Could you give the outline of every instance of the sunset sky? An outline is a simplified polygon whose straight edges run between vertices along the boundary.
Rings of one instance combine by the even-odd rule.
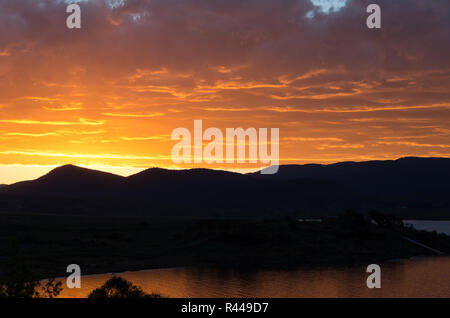
[[[193,130],[193,120],[202,119],[204,128],[280,128],[280,164],[327,163],[351,160],[393,159],[405,156],[450,156],[450,2],[446,0],[328,0],[96,0],[78,1],[82,11],[82,29],[72,31],[66,27],[66,2],[54,0],[0,0],[0,184],[38,177],[55,166],[70,163],[127,175],[152,166],[169,168],[200,167],[229,169],[254,168],[259,165],[175,165],[169,156],[175,142],[170,139],[171,132],[179,126]],[[382,29],[366,28],[366,6],[371,3],[378,3],[382,10]]]

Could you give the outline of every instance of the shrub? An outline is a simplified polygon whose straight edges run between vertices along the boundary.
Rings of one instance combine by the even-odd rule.
[[[62,289],[62,283],[60,282],[56,283],[52,278],[45,283],[41,282],[31,269],[23,257],[15,250],[4,268],[2,277],[6,277],[0,281],[0,298],[53,298],[59,295]]]
[[[105,282],[101,287],[94,290],[89,294],[88,298],[94,299],[103,298],[159,298],[162,296],[155,294],[148,294],[143,291],[140,287],[136,286],[130,282],[120,277],[114,276]]]

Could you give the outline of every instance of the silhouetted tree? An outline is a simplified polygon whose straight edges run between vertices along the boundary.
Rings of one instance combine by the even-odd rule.
[[[343,214],[338,215],[338,220],[349,225],[361,227],[362,226],[366,226],[368,223],[368,219],[367,221],[363,214],[357,212],[351,209],[347,209]]]
[[[392,215],[379,212],[372,210],[369,214],[370,218],[378,224],[379,226],[392,229],[402,229],[404,226],[402,220]]]
[[[155,294],[148,294],[143,291],[140,287],[134,285],[130,282],[120,277],[114,276],[105,282],[103,286],[94,290],[89,294],[88,298],[159,298],[162,296]]]
[[[33,272],[23,256],[20,253],[16,247],[13,247],[10,258],[6,263],[3,269],[2,274],[3,279],[0,279],[0,298],[53,298],[59,295],[62,289],[61,282],[56,283],[53,279],[49,279],[46,283],[41,282],[34,272]]]

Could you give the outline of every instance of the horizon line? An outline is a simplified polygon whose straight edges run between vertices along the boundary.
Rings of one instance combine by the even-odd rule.
[[[125,178],[129,177],[150,169],[157,169],[169,171],[209,170],[220,171],[240,174],[244,175],[245,174],[254,173],[270,167],[270,166],[251,168],[236,168],[232,169],[214,168],[199,167],[179,168],[170,167],[166,168],[157,166],[153,166],[144,168],[116,166],[90,165],[69,163],[70,164],[50,165],[36,165],[12,164],[0,165],[0,168],[11,167],[38,167],[44,169],[50,168],[46,171],[33,179],[25,179],[16,181],[9,183],[0,183],[3,186],[7,186],[22,182],[31,181],[36,180],[48,174],[57,169],[70,166],[88,170],[106,173]],[[280,164],[279,167],[284,166],[305,166],[310,165],[325,166],[329,166],[346,163],[357,163],[380,162],[397,161],[403,159],[450,159],[450,157],[433,157],[411,156],[404,156],[391,159],[354,160],[350,160],[338,161],[330,163],[315,163],[313,162],[301,164]],[[134,170],[134,172],[129,174],[122,174],[112,171],[117,170],[121,170],[123,169]]]

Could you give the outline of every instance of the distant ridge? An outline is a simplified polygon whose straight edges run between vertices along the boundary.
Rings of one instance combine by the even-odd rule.
[[[109,173],[84,168],[72,165],[64,165],[54,169],[45,175],[35,180],[19,182],[6,187],[1,190],[15,194],[56,195],[94,195],[103,194],[109,191],[114,191],[116,187],[120,187],[124,177]]]
[[[353,173],[357,174],[363,172],[372,176],[382,176],[377,174],[382,171],[389,171],[401,174],[410,173],[423,175],[429,173],[448,172],[450,162],[450,158],[430,158],[408,157],[404,157],[396,160],[352,162],[351,161],[328,164],[282,165],[279,169],[278,173],[271,175],[263,175],[266,177],[279,180],[282,179],[294,179],[299,178],[322,177],[330,176],[330,173],[339,177]],[[259,171],[251,174],[256,176],[260,175]]]
[[[8,186],[0,186],[0,210],[12,210],[59,213],[120,214],[229,216],[251,215],[255,216],[294,215],[329,215],[350,208],[366,211],[374,209],[415,217],[450,217],[450,158],[424,158],[409,157],[396,160],[356,162],[344,162],[326,165],[309,164],[305,165],[281,165],[278,174],[264,175],[258,173],[242,174],[225,171],[205,169],[172,170],[151,168],[131,176],[125,177],[70,165],[62,166],[35,180],[16,183]]]

